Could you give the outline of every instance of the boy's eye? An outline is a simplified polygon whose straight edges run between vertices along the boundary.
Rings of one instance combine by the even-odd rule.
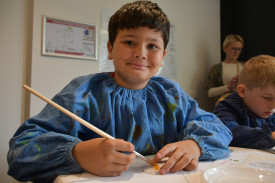
[[[127,43],[126,44],[131,46],[135,44],[134,43],[133,41],[126,41],[123,43]]]
[[[149,44],[148,47],[148,48],[153,49],[157,48],[157,46],[153,44]]]
[[[270,101],[271,99],[272,101],[272,97],[267,97],[263,96],[264,100]]]

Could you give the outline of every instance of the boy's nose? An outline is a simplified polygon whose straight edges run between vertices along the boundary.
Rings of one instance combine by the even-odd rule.
[[[140,59],[147,59],[147,52],[146,47],[142,46],[138,46],[135,48],[135,52],[134,55],[135,53],[135,58]]]

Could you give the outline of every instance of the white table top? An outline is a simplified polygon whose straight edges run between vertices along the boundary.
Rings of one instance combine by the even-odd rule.
[[[174,173],[169,173],[165,175],[154,175],[146,173],[143,170],[149,166],[148,164],[138,158],[133,162],[128,171],[124,172],[120,176],[116,177],[99,177],[92,174],[86,172],[81,174],[65,175],[58,176],[53,183],[71,183],[75,182],[84,183],[95,183],[110,182],[123,183],[127,182],[136,183],[155,183],[153,182],[162,183],[172,182],[175,183],[190,183],[201,182],[201,178],[203,171],[207,170],[211,168],[225,166],[241,166],[255,168],[262,168],[275,173],[275,155],[271,153],[253,149],[240,148],[234,147],[230,147],[231,151],[230,155],[225,158],[211,162],[199,162],[197,169],[192,171],[181,171]],[[263,165],[259,164],[252,163],[256,160],[264,162],[268,162],[273,166],[265,167],[255,167]]]

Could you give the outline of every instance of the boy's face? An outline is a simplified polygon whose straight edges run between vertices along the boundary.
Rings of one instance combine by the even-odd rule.
[[[263,118],[267,118],[275,113],[275,87],[273,87],[271,86],[263,89],[258,87],[259,88],[254,88],[251,90],[247,89],[243,84],[239,84],[237,89],[239,94],[243,99],[243,101],[247,107],[259,117]]]
[[[113,59],[115,70],[115,74],[114,78],[118,84],[126,88],[135,89],[135,90],[144,88],[147,84],[150,78],[156,74],[162,65],[162,61],[166,53],[166,50],[164,50],[164,44],[161,32],[157,32],[154,30],[147,27],[139,27],[136,29],[129,29],[119,30],[113,45],[112,47],[108,41],[108,50],[109,54],[108,59]]]

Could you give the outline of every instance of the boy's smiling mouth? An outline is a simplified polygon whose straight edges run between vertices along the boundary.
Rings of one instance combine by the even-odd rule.
[[[270,115],[274,114],[273,110],[272,112],[265,112],[265,114]]]
[[[129,63],[126,65],[130,65],[132,68],[139,69],[143,70],[148,68],[149,67],[145,64],[137,63]]]

